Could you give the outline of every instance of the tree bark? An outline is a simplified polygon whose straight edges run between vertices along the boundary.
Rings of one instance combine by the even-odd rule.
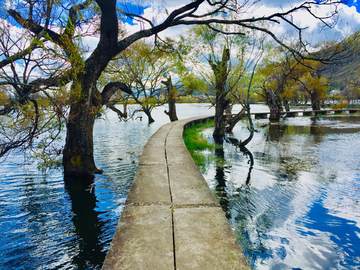
[[[146,108],[143,108],[144,113],[147,115],[148,119],[148,123],[150,124],[156,121],[152,118],[150,109]]]
[[[168,105],[169,109],[168,113],[166,110],[164,111],[169,117],[171,122],[179,120],[178,119],[176,112],[176,100],[175,102],[176,94],[176,90],[173,86],[171,78],[171,76],[169,76],[166,81],[162,81],[163,84],[165,85],[167,93]]]
[[[316,91],[312,91],[311,94],[311,102],[312,110],[314,111],[321,110],[321,106],[320,101],[317,95]]]
[[[100,172],[95,165],[93,153],[93,128],[96,114],[89,111],[90,108],[85,103],[76,103],[71,106],[71,108],[67,125],[67,131],[66,142],[63,154],[63,164],[65,176],[78,176],[86,178],[93,178],[95,172]]]
[[[231,117],[227,122],[228,126],[226,128],[226,132],[232,132],[232,131],[235,126],[244,116],[246,112],[246,111],[243,107],[242,109],[239,113],[234,116]]]
[[[214,74],[215,80],[215,90],[216,94],[215,101],[215,106],[214,129],[213,136],[215,143],[220,144],[222,143],[225,136],[225,129],[226,123],[224,113],[227,108],[230,104],[230,102],[227,97],[228,92],[224,89],[227,81],[228,73],[228,62],[230,58],[230,50],[224,46],[221,61],[213,61],[210,56],[208,61],[211,67]]]
[[[289,103],[287,99],[284,99],[283,102],[286,112],[289,112],[290,111],[290,107]]]
[[[266,95],[266,103],[268,106],[270,110],[270,114],[269,119],[271,122],[276,122],[280,120],[281,114],[281,113],[283,110],[281,103],[280,97],[270,89],[269,90]]]
[[[222,144],[223,140],[225,136],[226,121],[224,113],[226,108],[227,108],[229,102],[228,100],[223,98],[218,93],[216,94],[215,107],[214,128],[213,137],[216,144]]]
[[[171,122],[179,120],[178,119],[176,111],[176,104],[175,99],[170,99],[168,100],[169,112],[165,111],[167,110],[163,111],[169,116]]]
[[[283,111],[282,107],[281,107],[274,105],[271,104],[270,106],[269,104],[270,114],[269,118],[270,122],[278,122],[280,120],[282,109]]]

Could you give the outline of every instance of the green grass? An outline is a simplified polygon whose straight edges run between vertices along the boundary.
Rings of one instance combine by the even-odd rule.
[[[207,160],[206,156],[200,151],[206,150],[210,150],[215,149],[215,144],[208,141],[202,131],[208,128],[213,128],[215,122],[211,121],[207,122],[193,126],[184,131],[183,136],[184,141],[186,146],[195,162],[202,170]]]
[[[207,128],[211,128],[214,126],[214,122],[212,120],[211,122],[207,122],[193,126],[184,131],[183,137],[184,139],[185,144],[189,151],[190,151],[212,149],[216,148],[214,144],[208,142],[205,136],[200,132]]]

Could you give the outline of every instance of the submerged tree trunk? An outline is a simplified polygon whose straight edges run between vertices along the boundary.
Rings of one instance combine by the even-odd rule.
[[[270,114],[269,119],[271,122],[276,122],[280,120],[281,114],[281,113],[283,110],[281,102],[280,97],[270,89],[269,90],[267,93],[266,102],[270,110]]]
[[[108,105],[108,108],[115,112],[118,116],[120,120],[126,120],[126,119],[128,115],[127,116],[127,111],[126,104],[124,104],[124,112],[123,112],[115,107],[114,105]]]
[[[148,123],[150,124],[156,121],[152,118],[151,114],[151,110],[148,108],[143,108],[144,113],[147,115],[148,119]]]
[[[221,95],[218,96],[218,92],[216,95],[215,107],[214,128],[213,137],[216,144],[220,144],[222,143],[225,136],[226,120],[226,118],[224,114],[225,110],[227,107],[229,102],[228,100],[221,97]]]
[[[224,46],[221,61],[213,61],[211,56],[208,61],[211,67],[214,74],[215,80],[215,90],[216,94],[215,101],[215,114],[214,123],[215,121],[213,136],[215,143],[220,144],[222,143],[225,136],[225,129],[226,123],[224,113],[230,104],[230,102],[227,97],[228,92],[225,88],[228,76],[228,62],[230,58],[230,50]]]
[[[69,176],[94,177],[94,173],[100,172],[96,167],[93,155],[93,130],[96,114],[91,112],[89,106],[85,103],[76,103],[71,106],[71,108],[67,125],[67,131],[66,142],[63,154],[63,163],[65,176]]]
[[[63,153],[63,161],[64,175],[81,177],[82,179],[93,178],[95,173],[102,173],[102,170],[97,169],[94,161],[93,134],[93,129],[96,116],[103,105],[107,103],[116,90],[120,89],[128,93],[131,92],[124,83],[112,82],[105,86],[101,93],[97,90],[96,85],[97,76],[86,76],[86,73],[81,75],[79,74],[76,82],[73,82],[70,92],[71,94],[72,103],[68,117],[66,141]]]
[[[286,112],[290,112],[290,107],[289,103],[287,99],[284,99],[283,102],[283,104],[285,108]]]
[[[176,89],[173,85],[172,83],[171,76],[169,76],[166,81],[162,81],[166,88],[167,96],[169,111],[166,111],[165,109],[164,113],[168,115],[170,119],[171,122],[179,120],[178,119],[176,111]]]
[[[311,94],[311,102],[312,110],[314,111],[321,110],[321,108],[320,99],[318,97],[316,92],[314,90]]]
[[[276,122],[280,120],[282,109],[283,111],[282,107],[281,107],[274,105],[269,105],[270,113],[269,120],[272,122]]]

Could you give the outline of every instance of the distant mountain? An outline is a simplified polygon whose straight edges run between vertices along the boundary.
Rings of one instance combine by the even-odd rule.
[[[337,89],[341,91],[344,90],[351,80],[354,81],[360,81],[360,30],[353,35],[341,42],[349,49],[344,51],[341,55],[341,60],[339,63],[332,65],[327,65],[328,69],[324,72],[323,76],[327,78],[330,85],[331,85],[331,89]]]

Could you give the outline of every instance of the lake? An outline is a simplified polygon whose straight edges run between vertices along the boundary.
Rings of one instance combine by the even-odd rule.
[[[204,176],[223,208],[250,264],[255,269],[359,269],[360,261],[360,116],[329,116],[321,118],[299,117],[282,120],[279,124],[263,127],[269,120],[255,120],[258,131],[247,148],[250,153],[244,153],[230,143],[224,143],[223,149],[219,149],[212,153],[207,151],[203,152],[210,160],[203,169]],[[248,137],[247,124],[244,120],[234,128],[233,137],[244,140]],[[203,131],[211,142],[212,130]]]
[[[95,161],[98,167],[104,170],[104,174],[96,176],[93,185],[85,189],[74,186],[64,185],[64,177],[61,169],[49,170],[45,172],[37,170],[37,166],[24,155],[16,153],[11,154],[0,166],[0,269],[100,269],[104,260],[112,238],[123,209],[126,198],[134,177],[143,148],[150,137],[162,125],[170,122],[168,116],[164,114],[165,107],[160,107],[153,110],[153,116],[156,122],[148,126],[146,115],[140,120],[124,122],[119,122],[116,114],[110,111],[104,116],[96,120],[94,130],[94,151]],[[207,105],[191,104],[182,104],[178,106],[179,120],[199,115],[214,115],[214,109],[207,109]],[[133,110],[135,106],[130,106],[129,110]]]
[[[216,155],[223,158],[211,158],[215,153],[206,152],[209,161],[203,169],[204,176],[220,202],[225,212],[249,262],[256,269],[355,269],[360,263],[360,182],[359,177],[360,149],[360,117],[333,117],[314,119],[305,116],[281,121],[279,125],[260,127],[268,120],[256,120],[257,130],[248,148],[255,162],[249,174],[249,154],[245,155],[237,148],[228,143],[224,143],[223,151],[217,150]],[[169,122],[168,117],[163,113],[165,106],[154,109],[153,116],[156,122],[148,126],[145,115],[142,121],[119,122],[117,116],[111,111],[96,121],[94,131],[95,160],[98,167],[104,170],[104,174],[95,176],[94,184],[85,189],[65,184],[61,169],[41,172],[26,156],[14,153],[0,166],[0,269],[100,269],[116,228],[144,146],[151,135],[161,126]],[[215,112],[204,104],[177,104],[179,119],[202,115],[211,115]],[[234,129],[233,137],[243,139],[247,137],[246,122],[241,122]],[[268,110],[264,105],[254,105],[252,111]],[[204,132],[211,139],[211,129]]]

